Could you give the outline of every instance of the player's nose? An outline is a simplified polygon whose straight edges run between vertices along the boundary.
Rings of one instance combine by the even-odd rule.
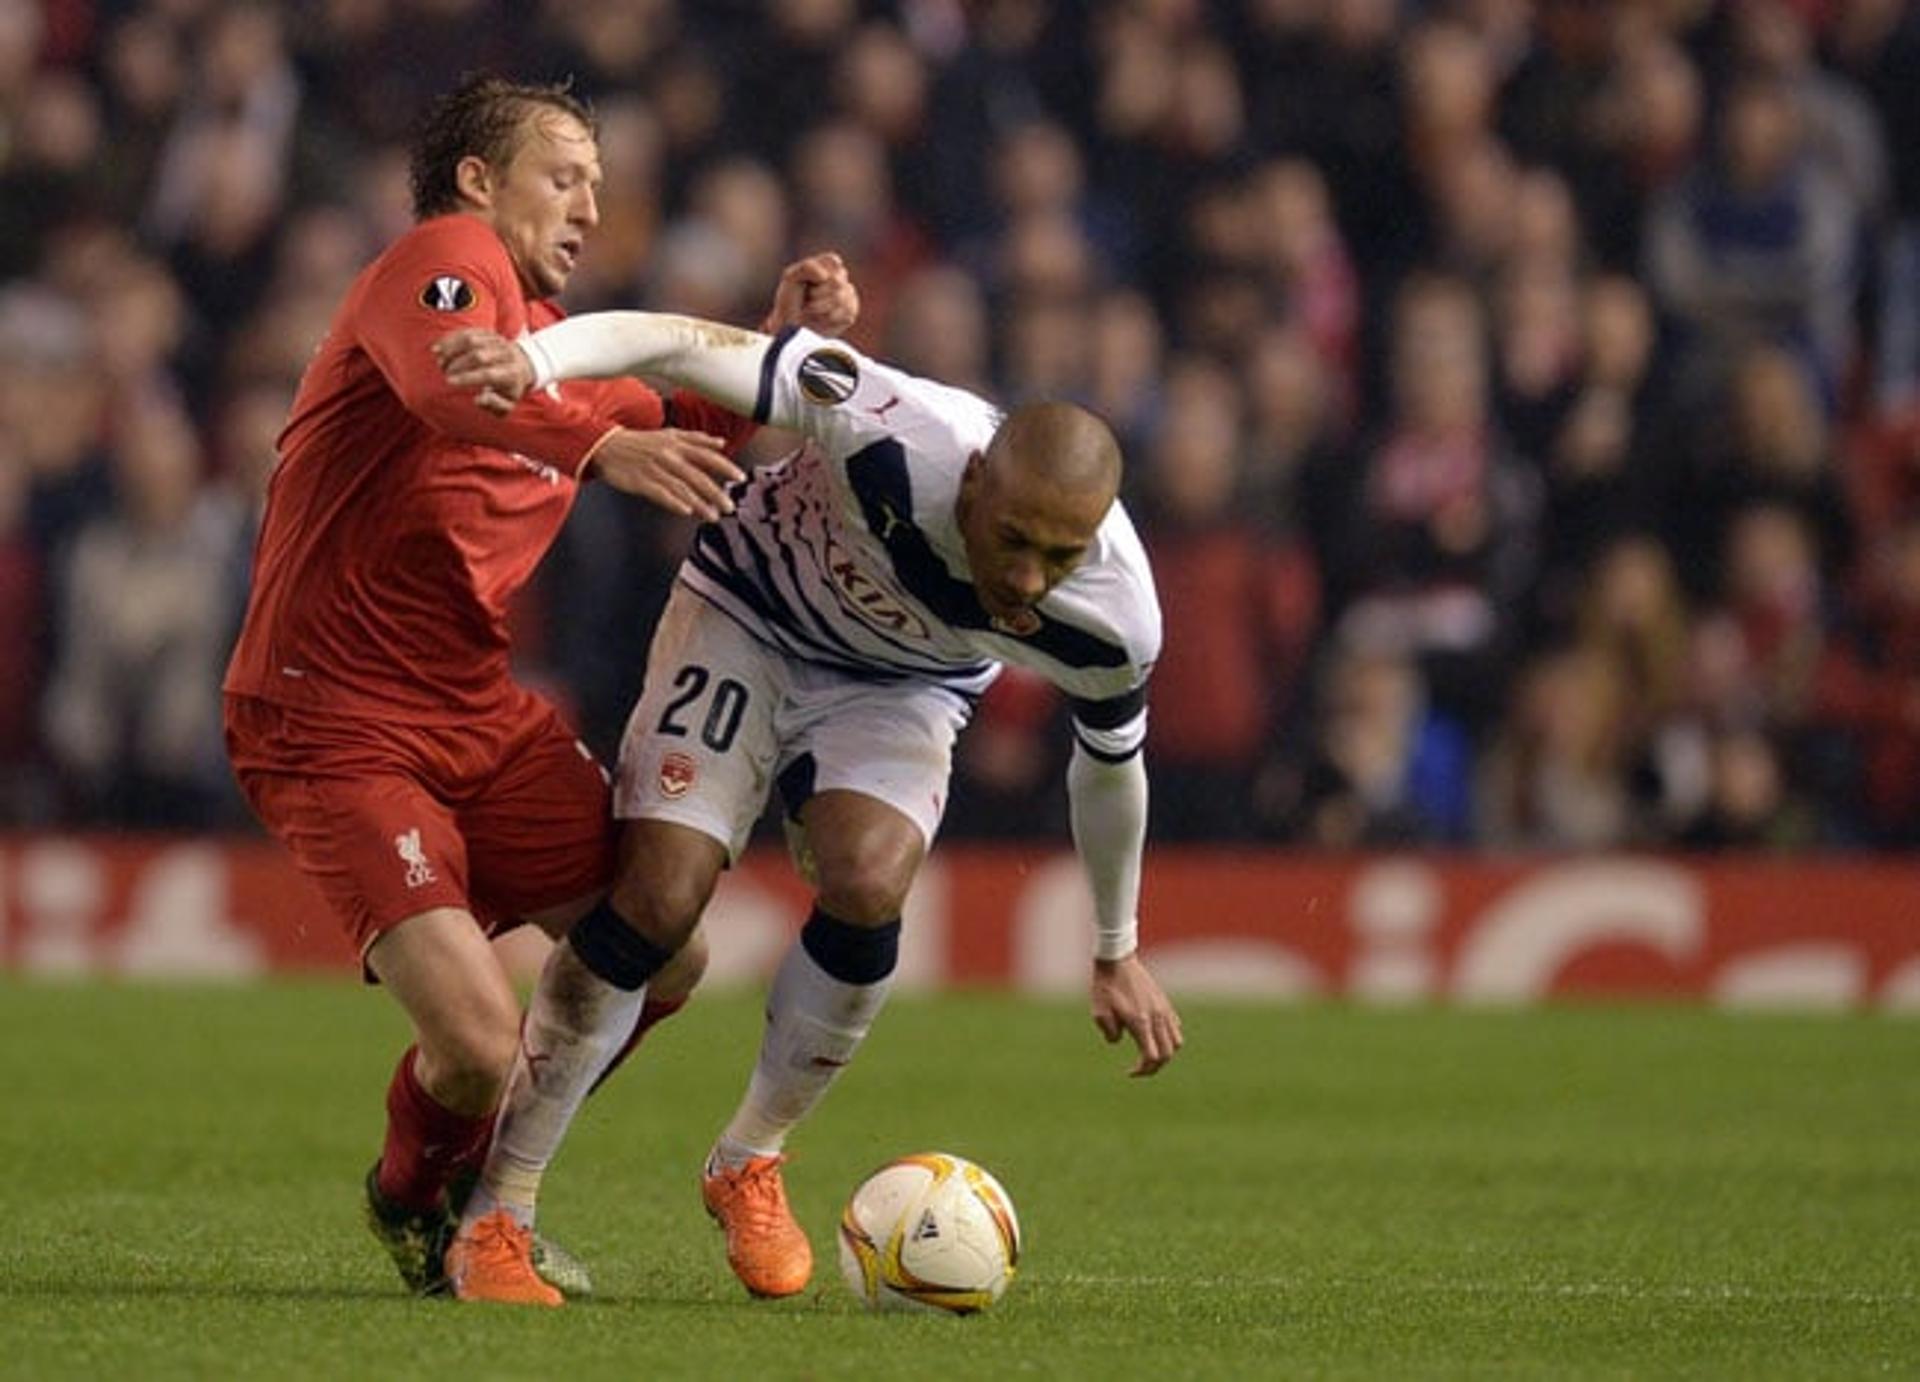
[[[589,187],[582,187],[571,210],[570,221],[584,228],[591,229],[599,224],[600,216],[596,193]]]
[[[1046,591],[1045,573],[1039,561],[1017,557],[1009,566],[1006,575],[1006,585],[1010,593],[1016,594],[1025,604],[1037,601]]]

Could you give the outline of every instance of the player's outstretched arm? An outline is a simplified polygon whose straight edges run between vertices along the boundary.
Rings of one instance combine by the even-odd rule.
[[[434,355],[452,387],[473,392],[478,402],[498,412],[501,402],[509,407],[527,392],[562,379],[650,375],[687,387],[733,412],[752,417],[760,385],[761,366],[772,339],[762,333],[688,317],[632,311],[586,313],[555,324],[517,342],[508,342],[493,332],[468,329],[451,333],[434,343]]]
[[[1137,910],[1147,811],[1147,778],[1141,755],[1137,750],[1115,760],[1095,755],[1077,741],[1067,772],[1073,836],[1094,894],[1096,933],[1091,995],[1093,1021],[1110,1043],[1131,1035],[1140,1055],[1130,1075],[1151,1075],[1163,1067],[1179,1049],[1183,1039],[1179,1015],[1139,956]]]

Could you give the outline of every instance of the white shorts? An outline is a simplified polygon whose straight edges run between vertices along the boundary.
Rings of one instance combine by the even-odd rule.
[[[623,735],[614,790],[616,817],[670,821],[702,831],[739,856],[773,786],[779,785],[791,816],[814,791],[849,790],[879,799],[913,820],[931,847],[946,801],[953,742],[971,715],[967,700],[944,687],[922,682],[870,683],[791,658],[756,639],[735,621],[683,586],[675,585],[651,643],[644,688]]]

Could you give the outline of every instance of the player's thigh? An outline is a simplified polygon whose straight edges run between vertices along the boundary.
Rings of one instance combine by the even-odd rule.
[[[744,846],[769,791],[780,748],[778,722],[788,679],[784,659],[682,586],[676,588],[661,619],[650,650],[644,688],[624,733],[614,787],[614,814],[624,821],[669,822],[711,838],[732,858]]]
[[[236,776],[256,813],[321,893],[363,958],[382,934],[409,918],[438,908],[468,909],[467,849],[451,811],[411,775],[365,762],[347,774],[242,770]]]
[[[870,684],[844,681],[804,689],[796,697],[780,780],[788,815],[806,822],[805,804],[819,794],[844,792],[876,800],[913,823],[923,850],[935,839],[946,803],[955,740],[971,714],[965,699],[932,685]],[[811,830],[808,842],[815,853],[830,846],[826,831]]]
[[[413,1022],[421,1050],[435,1069],[453,1076],[497,1077],[511,1065],[519,1026],[519,1000],[481,925],[464,908],[440,907],[407,918],[385,931],[370,947],[365,958],[370,969],[401,1004]]]
[[[462,803],[455,818],[468,846],[473,909],[490,931],[523,919],[559,935],[609,887],[614,869],[615,824],[612,817],[609,776],[552,707],[531,700],[498,770],[479,793]]]

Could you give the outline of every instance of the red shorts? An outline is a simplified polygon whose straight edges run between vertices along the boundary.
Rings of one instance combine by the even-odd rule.
[[[435,907],[464,907],[493,935],[534,914],[606,889],[613,874],[615,837],[607,775],[548,702],[523,691],[503,714],[449,726],[412,725],[325,714],[232,695],[225,700],[226,741],[236,778],[256,814],[321,890],[361,954],[397,923]]]

